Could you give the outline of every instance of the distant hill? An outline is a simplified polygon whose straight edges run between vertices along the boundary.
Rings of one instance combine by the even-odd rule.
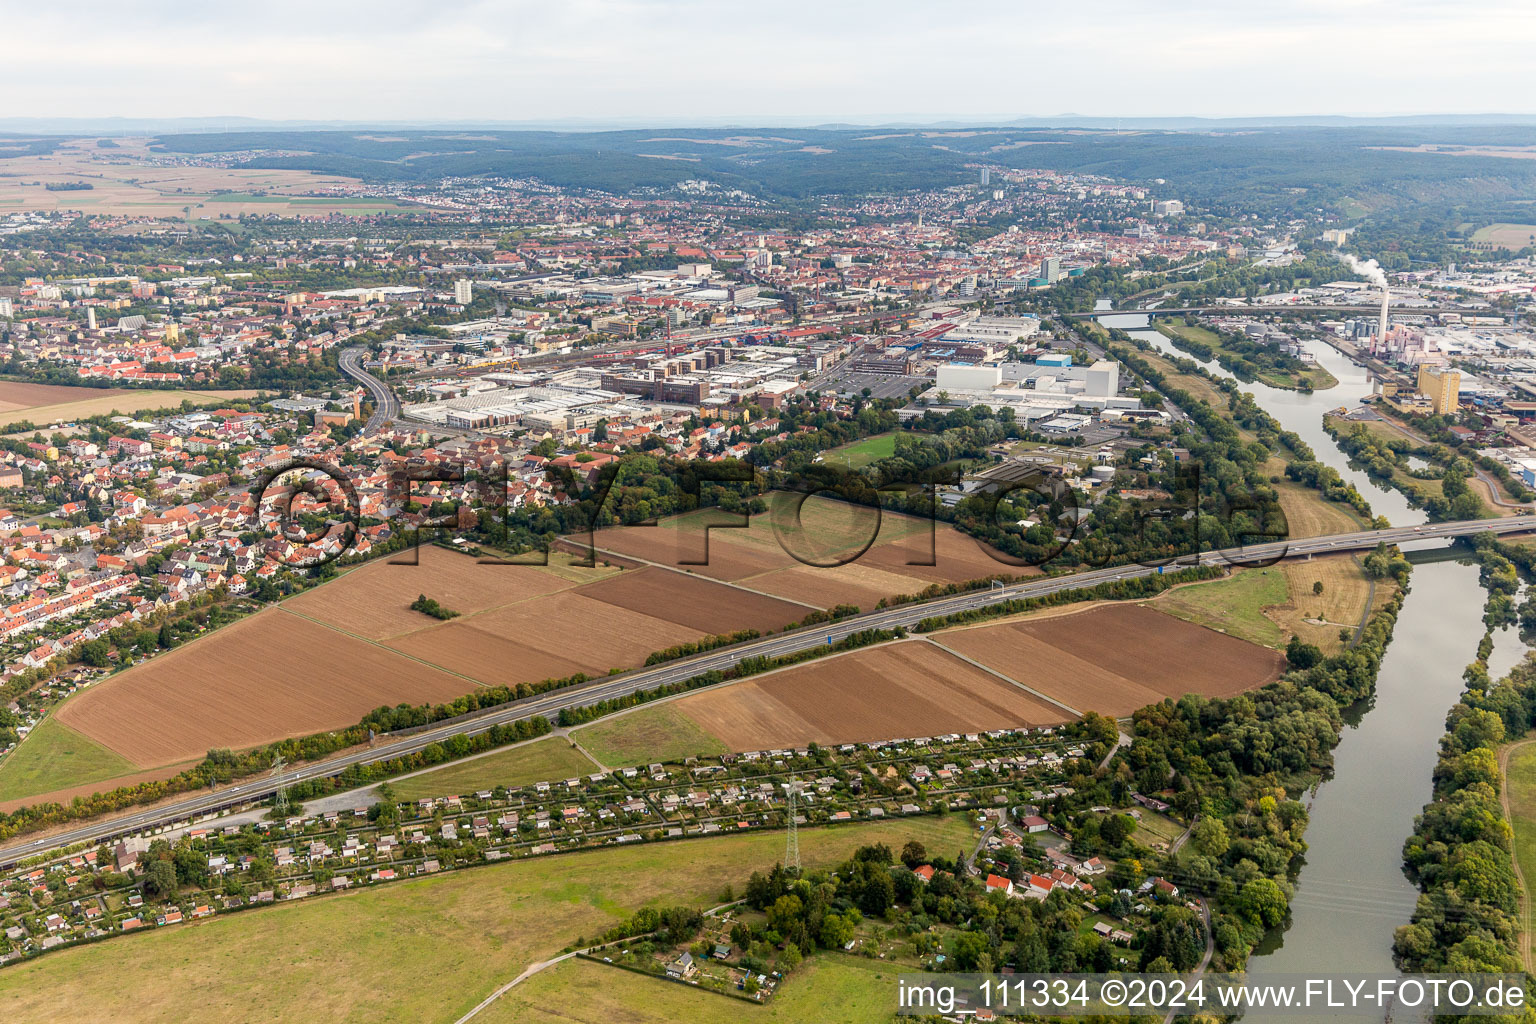
[[[974,182],[979,164],[1095,173],[1131,181],[1167,178],[1169,191],[1191,198],[1276,200],[1303,188],[1325,198],[1331,193],[1430,195],[1452,184],[1499,200],[1528,192],[1536,171],[1536,160],[1400,151],[1422,145],[1536,147],[1536,124],[1249,127],[1242,123],[1201,122],[1193,130],[998,126],[987,128],[663,128],[581,132],[476,130],[275,130],[166,134],[155,139],[156,149],[179,153],[286,151],[288,155],[254,156],[246,166],[324,171],[376,181],[428,181],[445,176],[533,177],[558,186],[622,192],[637,188],[666,188],[688,178],[785,198],[926,188]]]

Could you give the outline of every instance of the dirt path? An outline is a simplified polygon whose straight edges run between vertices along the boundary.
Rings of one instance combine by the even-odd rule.
[[[1532,932],[1531,923],[1532,911],[1529,887],[1521,869],[1517,852],[1512,848],[1511,859],[1514,873],[1520,886],[1520,916],[1521,924],[1519,944],[1520,953],[1525,969],[1530,972],[1532,964],[1531,946]],[[1511,754],[1520,748],[1536,742],[1536,738],[1527,738],[1504,746],[1499,750],[1498,762],[1502,783],[1500,787],[1500,800],[1504,815],[1513,830],[1514,822],[1509,799],[1509,762]]]
[[[575,951],[551,959],[532,964],[511,981],[493,991],[489,996],[456,1021],[455,1024],[464,1024],[489,1006],[508,991],[530,977],[575,955]]]

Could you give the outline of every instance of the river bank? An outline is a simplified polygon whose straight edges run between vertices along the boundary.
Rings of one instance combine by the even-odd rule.
[[[1272,933],[1250,958],[1249,973],[1255,982],[1285,974],[1323,974],[1341,971],[1393,973],[1392,940],[1395,928],[1408,921],[1419,893],[1403,872],[1402,847],[1418,813],[1432,795],[1431,781],[1445,715],[1463,690],[1461,670],[1473,658],[1482,635],[1484,595],[1475,565],[1463,558],[1418,565],[1377,678],[1375,695],[1349,709],[1331,773],[1309,793],[1308,853],[1296,883],[1289,925]],[[1321,341],[1309,340],[1307,349],[1340,383],[1329,391],[1309,393],[1275,388],[1260,381],[1241,384],[1276,421],[1306,441],[1319,461],[1332,467],[1394,525],[1418,525],[1427,519],[1401,492],[1355,467],[1324,426],[1324,415],[1340,407],[1351,408],[1372,391],[1367,371]],[[1104,318],[1104,327],[1118,328],[1170,357],[1192,359],[1139,314]],[[1525,651],[1513,629],[1496,633],[1490,673],[1507,672]],[[1216,378],[1238,379],[1214,362],[1195,360]],[[1254,1011],[1245,1019],[1262,1022],[1266,1015]],[[1407,547],[1444,548],[1437,543]]]

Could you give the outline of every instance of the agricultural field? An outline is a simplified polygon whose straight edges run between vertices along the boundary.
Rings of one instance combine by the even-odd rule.
[[[512,684],[638,667],[654,651],[735,629],[776,630],[805,616],[807,606],[662,568],[573,567],[569,556],[556,555],[549,566],[486,565],[467,555],[424,544],[414,558],[409,552],[367,563],[281,604],[109,678],[61,705],[57,721],[126,763],[127,772],[154,770],[200,758],[212,748],[243,749],[286,738],[350,726],[381,704],[445,702],[484,685]],[[106,778],[82,763],[62,762],[48,772],[12,775],[14,797],[41,796]],[[408,608],[421,593],[460,615],[446,622]]]
[[[729,752],[732,748],[708,732],[675,702],[671,701],[612,717],[572,731],[571,738],[606,767],[613,768],[640,765],[657,761],[678,763],[689,757],[716,755]]]
[[[129,393],[128,389],[79,387],[12,381],[0,381],[0,414],[14,412],[44,406],[59,405],[93,397],[110,398]]]
[[[1138,356],[1145,360],[1164,374],[1170,387],[1193,395],[1220,411],[1227,410],[1228,400],[1225,394],[1206,378],[1200,375],[1186,373],[1178,369],[1170,359],[1156,350],[1136,352]],[[1233,425],[1245,438],[1252,439],[1254,435],[1243,427]]]
[[[13,157],[5,161],[6,176],[0,180],[0,210],[77,210],[87,214],[115,214],[196,220],[234,218],[242,214],[319,215],[334,213],[357,215],[408,208],[392,200],[348,194],[360,185],[355,179],[302,171],[156,165],[147,138],[114,138],[114,148],[99,148],[95,139],[69,140],[49,154]],[[89,190],[47,191],[46,184],[81,183],[92,185]]]
[[[366,712],[385,704],[446,701],[473,689],[475,682],[276,608],[271,607],[109,678],[66,701],[55,714],[59,722],[144,769],[202,757],[211,748],[243,749],[276,740],[355,724]]]
[[[739,1024],[743,1021],[761,1021],[765,1024],[889,1024],[894,1018],[895,984],[899,968],[888,963],[838,954],[821,954],[804,962],[765,1007],[754,1007],[688,986],[647,977],[588,961],[569,960],[536,975],[510,991],[476,1018],[477,1024],[605,1024],[618,1021],[628,1024]]]
[[[1151,606],[1105,603],[1074,614],[1024,619],[945,631],[935,638],[946,647],[1074,708],[1121,718],[1148,704],[1189,693],[1221,697],[1263,685],[1277,678],[1285,666],[1280,654],[1232,636],[1163,615]]]
[[[16,749],[0,763],[0,803],[74,784],[93,783],[132,773],[137,767],[124,757],[61,724],[53,717],[48,717],[38,724]]]
[[[258,396],[262,392],[251,390],[161,390],[100,388],[37,384],[11,381],[0,381],[0,433],[24,420],[41,426],[103,414],[131,414],[147,410],[179,408],[184,400],[203,406],[213,402],[247,399]]]
[[[1396,590],[1392,580],[1371,582],[1354,556],[1342,554],[1305,560],[1289,561],[1277,567],[1285,573],[1290,593],[1289,605],[1271,610],[1271,615],[1285,633],[1299,636],[1303,641],[1315,644],[1326,654],[1338,653],[1346,644],[1338,638],[1341,630],[1356,632],[1370,604],[1372,610],[1381,608]],[[1314,594],[1316,583],[1323,583],[1322,594]]]
[[[644,567],[583,587],[581,593],[586,598],[602,602],[622,611],[649,613],[663,612],[668,620],[705,634],[726,634],[745,629],[767,632],[780,630],[788,623],[799,621],[809,609],[802,605],[742,590],[726,591],[716,583],[660,568]]]
[[[492,789],[498,786],[515,787],[537,782],[590,774],[598,767],[563,737],[548,737],[528,743],[517,745],[395,780],[391,784],[399,800],[415,800],[427,797],[459,795]]]
[[[1471,241],[1490,244],[1496,247],[1517,251],[1529,246],[1536,245],[1536,224],[1493,223],[1479,228],[1473,233]]]
[[[864,741],[1058,723],[1075,716],[924,640],[908,640],[819,660],[685,697],[676,703],[679,710],[735,751],[794,745]]]
[[[648,527],[621,527],[599,531],[592,542],[600,550],[689,571],[769,594],[822,607],[851,603],[869,611],[881,598],[910,595],[936,583],[962,582],[997,575],[1022,576],[1035,574],[1033,567],[1017,567],[993,558],[981,544],[947,524],[886,512],[875,510],[813,497],[798,508],[790,496],[775,494],[772,509],[740,526],[741,519],[712,510],[681,515]]]
[[[550,958],[579,936],[596,934],[645,906],[713,906],[726,884],[741,892],[751,871],[769,868],[783,856],[783,833],[763,833],[604,849],[578,855],[541,857],[300,901],[152,932],[126,941],[81,946],[0,970],[0,1014],[8,1023],[105,1020],[128,1024],[177,1024],[189,1020],[310,1020],[450,1024],[531,963]],[[963,814],[801,830],[799,852],[806,868],[824,867],[845,858],[858,846],[881,841],[896,850],[912,838],[933,849],[957,849],[973,834]],[[815,998],[817,989],[805,985],[801,998]]]
[[[430,626],[388,641],[393,649],[490,684],[527,681],[582,672],[591,675],[607,674],[610,669],[637,667],[651,652],[704,636],[704,632],[663,618],[669,597],[664,590],[654,594],[655,615],[632,611],[584,596],[582,587],[504,606]]]
[[[409,551],[361,565],[284,603],[284,608],[356,636],[375,641],[400,636],[431,627],[436,620],[408,608],[410,603],[422,592],[446,607],[465,616],[570,589],[577,584],[554,570],[555,566],[487,566],[472,557],[424,543],[413,557]],[[605,578],[613,569],[595,577]]]

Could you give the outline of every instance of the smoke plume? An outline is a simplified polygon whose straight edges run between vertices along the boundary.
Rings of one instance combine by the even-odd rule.
[[[1339,252],[1339,257],[1356,273],[1367,278],[1381,290],[1381,306],[1375,344],[1372,349],[1386,349],[1389,318],[1389,284],[1384,272],[1375,260],[1362,261],[1353,255],[1345,252]]]
[[[1363,261],[1348,252],[1339,252],[1339,258],[1358,274],[1365,277],[1384,291],[1388,289],[1389,285],[1385,274],[1375,260]]]

